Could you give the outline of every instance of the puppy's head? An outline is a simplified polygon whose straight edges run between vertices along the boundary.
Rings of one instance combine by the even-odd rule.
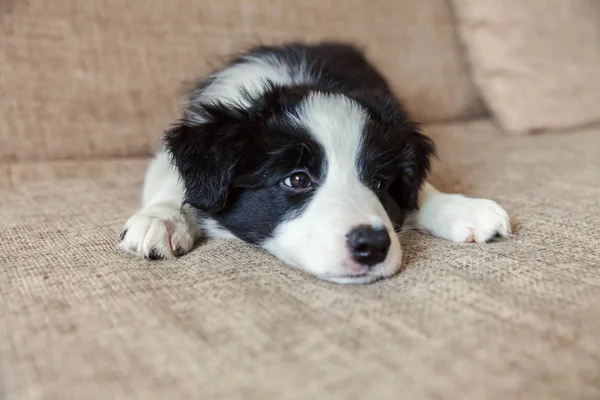
[[[316,89],[272,87],[268,92],[251,101],[251,107],[217,103],[187,109],[187,117],[166,134],[165,143],[185,184],[188,203],[201,210],[206,230],[213,235],[233,236],[263,247],[286,262],[325,279],[342,283],[366,283],[397,273],[401,262],[401,248],[395,231],[400,228],[406,212],[417,207],[417,194],[429,170],[429,158],[434,151],[432,142],[417,130],[395,103],[371,96],[348,96]]]

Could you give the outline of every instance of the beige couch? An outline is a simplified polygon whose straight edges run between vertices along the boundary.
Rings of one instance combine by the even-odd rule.
[[[0,1],[0,398],[13,399],[429,399],[600,399],[600,127],[600,50],[600,5],[593,0],[431,0],[311,1],[235,0]],[[207,240],[190,254],[171,262],[141,262],[117,251],[116,242],[123,222],[137,206],[144,168],[163,128],[176,116],[185,81],[205,73],[227,54],[256,42],[277,42],[294,38],[309,40],[337,38],[358,42],[388,77],[414,117],[422,122],[441,150],[432,181],[443,189],[493,198],[511,212],[515,235],[506,241],[484,245],[456,244],[413,232],[400,234],[405,253],[403,272],[391,279],[366,286],[342,286],[324,282],[288,267],[267,254],[236,242]]]

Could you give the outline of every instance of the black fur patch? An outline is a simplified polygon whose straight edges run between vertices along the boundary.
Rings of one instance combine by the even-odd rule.
[[[363,93],[356,98],[367,107],[371,114],[371,118],[364,131],[364,145],[359,160],[359,170],[362,178],[367,184],[375,178],[382,182],[379,196],[393,223],[399,229],[403,222],[406,213],[418,207],[418,194],[430,171],[430,158],[435,155],[435,147],[431,139],[421,133],[417,124],[409,120],[399,104],[392,98],[379,95],[364,97]]]
[[[165,143],[185,183],[186,189],[186,202],[210,216],[235,235],[248,242],[259,244],[267,238],[283,219],[299,214],[307,200],[311,197],[311,191],[296,193],[281,186],[281,182],[295,171],[305,171],[316,180],[322,179],[326,165],[323,150],[310,134],[286,118],[310,90],[303,87],[291,89],[273,86],[268,93],[255,101],[253,108],[247,109],[215,104],[210,106],[196,105],[194,113],[201,115],[209,122],[199,125],[183,120],[165,135]]]

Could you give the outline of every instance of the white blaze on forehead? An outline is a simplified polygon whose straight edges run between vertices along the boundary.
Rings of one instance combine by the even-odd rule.
[[[352,99],[339,94],[317,93],[311,94],[301,102],[297,110],[298,116],[298,121],[322,146],[325,154],[326,168],[325,176],[314,198],[307,208],[337,209],[332,214],[339,212],[341,217],[348,223],[369,223],[373,225],[382,225],[387,216],[378,198],[363,182],[359,169],[359,159],[363,143],[363,131],[367,122],[368,114],[362,106]]]
[[[323,147],[328,165],[327,177],[332,178],[331,174],[336,175],[338,179],[343,177],[359,179],[357,171],[357,162],[362,144],[363,131],[367,117],[366,111],[355,101],[343,95],[320,93],[313,93],[301,102],[298,109],[299,123],[307,129]]]

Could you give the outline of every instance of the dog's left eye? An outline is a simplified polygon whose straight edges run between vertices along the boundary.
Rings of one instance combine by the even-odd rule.
[[[375,191],[379,191],[381,188],[383,184],[383,179],[379,177],[375,177],[371,179],[369,183],[370,187]]]
[[[311,179],[306,173],[298,172],[293,174],[286,178],[283,182],[284,185],[292,189],[301,190],[310,188],[313,184]]]

